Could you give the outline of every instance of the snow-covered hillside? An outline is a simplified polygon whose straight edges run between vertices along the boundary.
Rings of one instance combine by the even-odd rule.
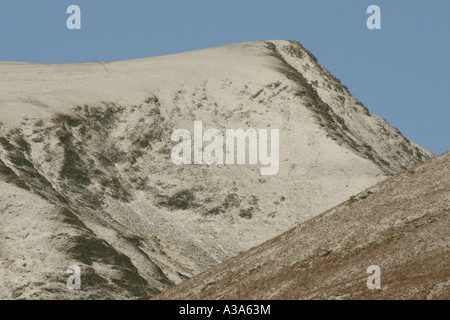
[[[116,62],[52,65],[13,63],[0,63],[0,128],[1,188],[0,262],[8,280],[0,283],[0,297],[28,298],[49,297],[143,298],[148,297],[287,230],[295,225],[332,207],[392,174],[421,162],[433,155],[404,137],[385,121],[372,114],[359,102],[298,43],[289,41],[268,41],[233,45],[153,58]],[[174,165],[170,159],[172,130],[182,128],[192,131],[195,120],[202,120],[204,128],[280,129],[280,167],[277,176],[260,176],[259,166],[247,165]],[[75,264],[80,265],[93,278],[77,293],[65,289],[66,268]]]
[[[351,199],[248,251],[224,262],[189,280],[162,293],[156,299],[229,300],[309,300],[313,299],[346,300],[449,300],[450,293],[450,152],[441,155],[393,176],[362,192]],[[377,266],[380,271],[379,290],[370,290],[367,285],[370,274],[369,266]]]

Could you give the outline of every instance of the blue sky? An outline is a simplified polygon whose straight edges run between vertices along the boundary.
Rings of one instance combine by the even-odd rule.
[[[262,40],[286,39],[299,41],[317,57],[320,63],[345,84],[353,95],[360,100],[374,113],[385,119],[409,138],[436,154],[450,150],[450,105],[448,97],[450,89],[450,1],[442,0],[419,1],[415,0],[233,0],[220,1],[214,0],[73,0],[27,1],[0,1],[0,61],[13,61],[51,63],[97,61],[131,59],[179,52],[233,43]],[[73,4],[80,6],[82,13],[81,30],[67,30],[66,25],[66,8]],[[371,30],[366,29],[367,7],[373,4],[381,7],[382,30]]]

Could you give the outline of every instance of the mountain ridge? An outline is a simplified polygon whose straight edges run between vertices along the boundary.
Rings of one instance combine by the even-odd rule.
[[[22,225],[28,214],[37,219],[43,208],[51,207],[58,225],[65,230],[62,236],[68,244],[49,255],[28,257],[27,251],[50,246],[55,235],[38,221],[34,226],[49,236],[46,241],[2,257],[2,267],[15,270],[9,277],[23,280],[2,285],[3,295],[21,297],[71,297],[62,280],[69,263],[84,266],[94,280],[76,296],[87,298],[95,290],[95,297],[146,298],[158,293],[277,235],[343,201],[394,173],[410,167],[432,156],[365,108],[298,43],[287,41],[267,41],[232,45],[160,57],[117,62],[70,65],[0,64],[0,108],[4,125],[0,132],[0,171],[4,181],[2,188],[13,194],[20,192],[29,211],[22,215],[18,206],[5,197],[1,203],[11,219],[0,231],[5,248],[22,247],[21,239],[8,235]],[[280,172],[275,176],[261,178],[258,167],[248,165],[222,166],[176,166],[170,161],[171,131],[181,128],[191,131],[194,120],[202,120],[206,128],[278,128],[280,132]],[[34,282],[27,268],[17,262],[21,259],[29,260],[25,265],[46,265],[47,261],[61,261],[57,269],[51,270],[48,266],[37,272],[52,280]],[[109,252],[109,258],[101,257],[99,250]],[[33,212],[33,204],[41,206]]]

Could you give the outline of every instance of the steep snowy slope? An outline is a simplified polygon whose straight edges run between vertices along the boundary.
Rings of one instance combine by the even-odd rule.
[[[131,299],[137,297],[149,297],[160,291],[152,289],[153,285],[140,276],[128,257],[117,251],[107,243],[98,238],[69,210],[54,205],[42,198],[13,185],[0,181],[1,222],[0,227],[0,299],[75,299],[79,298],[98,299]],[[82,270],[82,287],[88,290],[78,291],[69,291],[65,285],[69,274],[65,273],[69,266],[80,265],[81,262],[84,266]],[[163,283],[170,284],[159,269],[149,261],[148,269],[153,269],[151,274],[152,278]]]
[[[343,201],[392,174],[432,156],[365,108],[298,43],[286,41],[269,41],[233,45],[161,57],[117,62],[53,65],[0,63],[0,120],[3,124],[0,136],[0,156],[9,185],[2,183],[2,190],[16,193],[14,183],[27,189],[24,200],[34,216],[41,211],[38,207],[37,194],[49,206],[68,211],[83,224],[83,230],[115,252],[128,258],[127,266],[100,259],[92,266],[68,248],[59,250],[61,265],[53,270],[45,269],[50,276],[57,280],[68,259],[99,273],[104,268],[133,268],[131,279],[139,278],[138,290],[123,293],[135,297],[147,297],[269,239]],[[170,158],[172,147],[171,135],[174,129],[186,129],[192,132],[195,120],[202,120],[204,129],[280,129],[280,167],[277,175],[261,177],[258,165],[174,165]],[[25,287],[22,296],[27,297],[38,291],[30,281],[27,285],[12,280],[9,286],[12,293],[18,287]],[[27,215],[12,208],[13,214],[7,220],[14,226],[20,225]],[[32,242],[29,247],[14,254],[25,257],[41,248],[40,242]],[[3,266],[16,259],[7,254],[0,257]],[[11,279],[22,277],[26,270],[14,269]],[[52,257],[45,252],[39,256],[43,264]],[[93,289],[84,286],[85,298]],[[0,205],[8,207],[9,196]],[[83,242],[84,236],[75,236],[75,240]],[[55,285],[64,286],[65,281],[55,281]],[[11,237],[6,230],[1,237]],[[101,283],[90,287],[101,288]],[[38,225],[45,229],[46,222]]]
[[[390,178],[368,189],[342,204],[261,245],[223,263],[163,293],[158,299],[446,299],[450,299],[450,152]],[[368,277],[367,268],[375,264],[381,269],[380,290],[369,290],[366,285]]]

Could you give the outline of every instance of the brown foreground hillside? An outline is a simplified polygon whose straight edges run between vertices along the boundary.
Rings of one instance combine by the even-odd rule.
[[[161,299],[450,299],[450,153],[446,153],[414,168],[398,174],[351,198],[346,202],[326,212],[303,223],[291,230],[166,291],[156,298]],[[378,265],[381,269],[381,290],[369,290],[366,285],[368,275],[365,270],[372,265]]]

